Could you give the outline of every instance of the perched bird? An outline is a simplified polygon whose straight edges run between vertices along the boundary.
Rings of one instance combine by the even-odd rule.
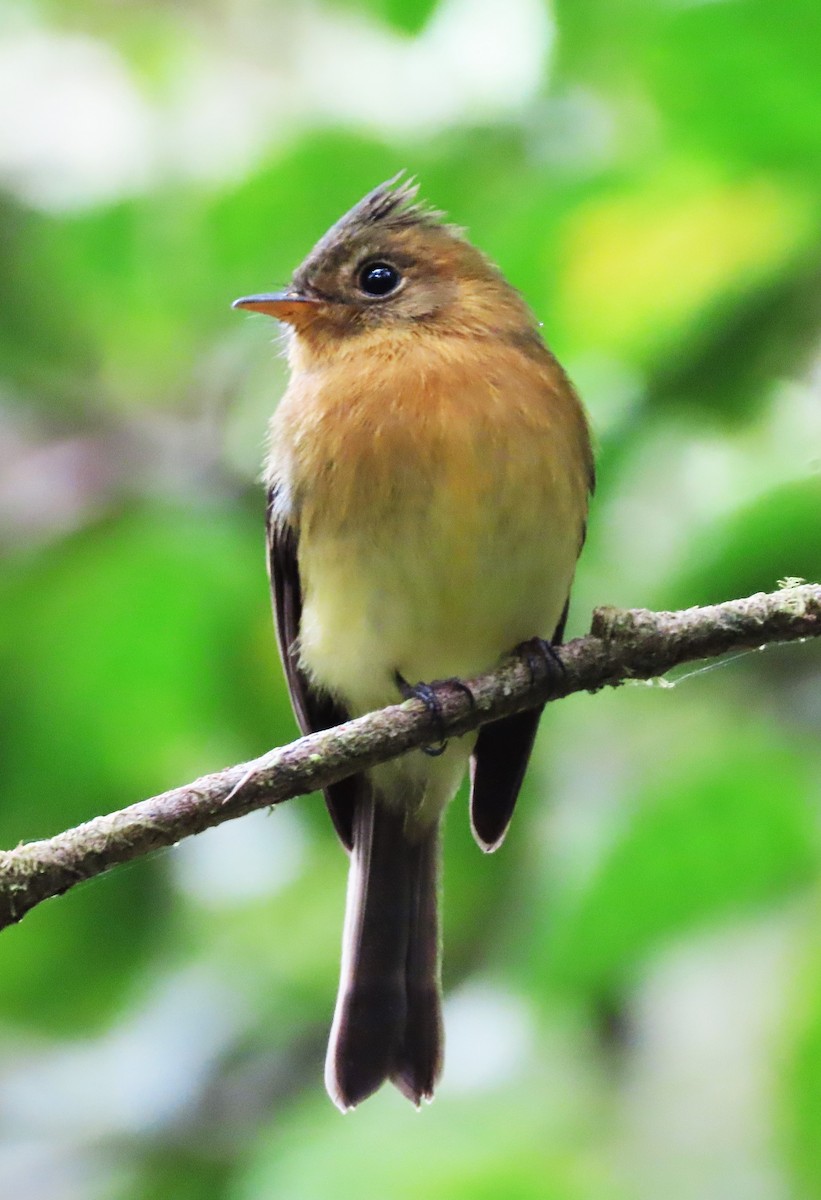
[[[398,701],[417,682],[470,676],[492,667],[514,646],[534,638],[560,643],[569,592],[584,535],[593,470],[589,431],[582,407],[562,368],[544,345],[528,307],[495,266],[440,214],[416,202],[416,187],[397,178],[374,189],[328,231],[297,270],[287,291],[238,299],[234,306],[271,315],[287,325],[290,382],[271,422],[267,467],[270,570],[279,645],[296,716],[304,732],[317,730]],[[447,744],[442,753],[418,750],[326,789],[327,806],[350,861],[340,984],[326,1067],[328,1093],[344,1112],[390,1080],[414,1103],[431,1098],[443,1064],[438,899],[441,819],[471,762],[471,827],[482,850],[494,850],[505,836],[535,736],[540,710],[506,718]]]

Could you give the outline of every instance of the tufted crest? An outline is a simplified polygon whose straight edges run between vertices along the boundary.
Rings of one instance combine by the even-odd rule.
[[[329,235],[346,235],[378,225],[382,227],[403,228],[414,226],[435,226],[444,222],[442,213],[417,201],[418,185],[413,177],[403,178],[404,172],[399,172],[396,176],[377,186],[337,221],[329,231]]]
[[[444,214],[417,201],[418,184],[411,178],[404,179],[401,172],[371,191],[332,226],[314,247],[294,276],[294,285],[299,289],[305,286],[317,273],[335,269],[347,260],[352,245],[377,244],[392,234],[403,235],[415,229],[433,231],[439,236],[462,242],[462,230],[444,222]]]

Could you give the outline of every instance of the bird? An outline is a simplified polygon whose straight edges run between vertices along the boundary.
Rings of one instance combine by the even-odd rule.
[[[290,381],[271,419],[266,460],[268,561],[279,649],[295,715],[304,733],[325,729],[415,694],[436,707],[436,681],[467,678],[493,668],[515,647],[535,640],[548,651],[560,645],[594,482],[593,452],[587,415],[564,370],[542,340],[538,323],[519,292],[445,215],[419,200],[416,181],[401,173],[366,194],[319,239],[283,291],[243,296],[233,306],[283,322]],[[480,731],[410,752],[324,789],[329,815],[350,858],[340,980],[325,1069],[327,1091],[340,1110],[349,1111],[389,1080],[417,1106],[433,1097],[443,1063],[439,891],[442,816],[469,770],[471,828],[481,850],[494,851],[506,835],[542,713],[536,708],[480,727]]]

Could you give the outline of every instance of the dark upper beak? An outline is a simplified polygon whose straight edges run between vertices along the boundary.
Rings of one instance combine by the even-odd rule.
[[[261,294],[240,298],[233,302],[232,308],[243,308],[251,311],[264,313],[289,324],[298,329],[310,322],[316,314],[316,310],[321,302],[315,299],[288,292]]]

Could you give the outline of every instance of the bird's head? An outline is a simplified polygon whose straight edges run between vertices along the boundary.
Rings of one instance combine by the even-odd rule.
[[[265,313],[290,325],[299,337],[317,343],[340,338],[348,339],[368,331],[429,328],[462,335],[493,334],[509,328],[532,328],[532,318],[517,292],[508,285],[496,267],[453,226],[445,223],[442,214],[416,202],[417,185],[395,178],[374,189],[330,228],[296,271],[289,287],[285,291],[248,296],[236,301],[234,307]]]

